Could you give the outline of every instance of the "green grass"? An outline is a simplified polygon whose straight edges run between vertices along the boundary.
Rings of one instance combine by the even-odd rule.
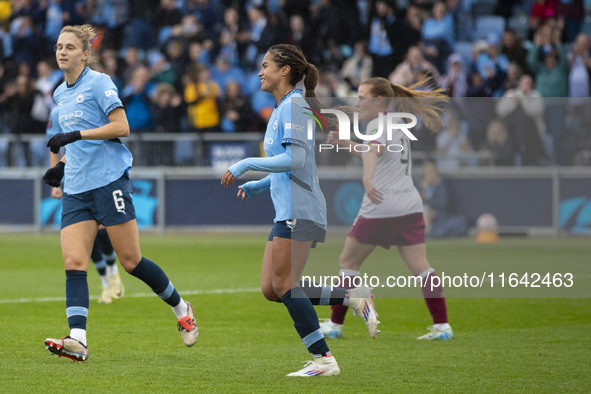
[[[200,332],[196,347],[185,348],[176,329],[176,322],[169,308],[154,296],[145,295],[150,289],[134,278],[124,275],[127,297],[110,305],[100,305],[92,299],[88,325],[90,359],[80,364],[50,356],[42,344],[46,336],[62,336],[68,332],[63,300],[39,302],[39,298],[64,297],[64,278],[58,235],[0,235],[0,331],[3,335],[0,356],[1,392],[303,392],[353,393],[368,392],[590,392],[589,365],[591,361],[591,301],[587,298],[448,298],[449,318],[457,337],[452,341],[423,343],[415,340],[431,322],[422,298],[380,298],[376,303],[382,324],[380,337],[372,341],[360,319],[348,315],[344,338],[328,342],[342,369],[339,377],[308,379],[285,378],[285,374],[294,371],[309,358],[282,304],[266,302],[258,290],[261,258],[265,242],[265,235],[142,235],[142,252],[163,266],[177,288],[195,305]],[[468,267],[475,272],[495,264],[497,270],[515,269],[515,260],[560,272],[589,264],[589,239],[503,239],[498,245],[476,245],[469,239],[429,242],[429,259],[438,270],[458,273]],[[340,236],[313,251],[311,260],[336,266],[343,240]],[[380,250],[367,263],[370,270],[387,260],[397,274],[407,274],[397,254]],[[99,295],[100,281],[92,268],[89,275],[91,297]],[[216,289],[245,289],[234,294],[210,294]],[[577,278],[577,285],[590,288],[585,272]],[[320,317],[329,316],[327,307],[318,307]]]

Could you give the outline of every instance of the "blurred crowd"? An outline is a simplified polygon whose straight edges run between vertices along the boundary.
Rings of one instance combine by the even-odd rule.
[[[54,105],[52,93],[63,77],[55,62],[53,46],[63,25],[90,23],[99,33],[92,46],[92,68],[110,75],[118,88],[127,113],[132,133],[183,133],[263,131],[275,104],[272,95],[259,91],[258,65],[268,47],[279,42],[297,44],[321,72],[317,96],[354,97],[359,83],[373,76],[383,76],[393,83],[410,85],[429,75],[433,88],[442,87],[453,98],[444,129],[435,135],[423,132],[415,149],[436,156],[440,169],[483,164],[477,153],[486,152],[494,165],[517,166],[521,165],[580,164],[591,150],[590,110],[591,63],[585,0],[192,0],[13,0],[0,2],[0,135],[44,134],[49,112]],[[7,154],[10,142],[0,140],[0,165],[14,165]],[[29,148],[22,152],[28,165],[36,165]]]

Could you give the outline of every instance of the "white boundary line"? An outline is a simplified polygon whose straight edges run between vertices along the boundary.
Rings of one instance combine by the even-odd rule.
[[[260,288],[256,288],[251,288],[218,289],[204,290],[183,290],[181,296],[188,295],[201,295],[224,294],[249,293],[261,292]],[[28,298],[6,299],[0,299],[0,304],[34,303],[47,302],[66,302],[66,297],[41,297],[39,298]],[[149,292],[144,293],[136,293],[127,295],[123,298],[136,298],[157,297],[155,293]],[[91,296],[90,299],[93,300],[100,298],[97,296]]]

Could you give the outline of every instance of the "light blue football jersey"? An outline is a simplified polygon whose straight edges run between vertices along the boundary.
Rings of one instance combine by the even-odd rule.
[[[304,219],[312,221],[326,228],[326,203],[318,181],[313,138],[308,139],[305,112],[310,112],[299,104],[293,103],[292,98],[299,98],[300,103],[304,103],[301,89],[295,89],[286,95],[274,110],[267,126],[264,141],[264,150],[267,157],[272,157],[285,152],[285,143],[303,147],[306,151],[306,161],[302,169],[279,173],[270,173],[271,186],[270,191],[276,213],[275,222],[292,219]]]
[[[109,76],[86,67],[73,85],[69,86],[65,81],[55,90],[54,95],[59,114],[59,126],[62,132],[91,129],[99,127],[109,123],[108,115],[112,110],[123,106],[118,96],[118,90]],[[95,189],[106,185],[120,178],[132,165],[132,154],[121,142],[117,140],[80,140],[65,146],[67,156],[64,181],[64,193],[75,194]]]

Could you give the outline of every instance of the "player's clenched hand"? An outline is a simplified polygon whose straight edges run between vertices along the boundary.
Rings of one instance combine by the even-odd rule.
[[[52,137],[47,143],[47,147],[49,147],[52,153],[58,153],[61,147],[81,139],[81,135],[80,131],[71,131],[73,132],[59,133]]]
[[[367,195],[371,202],[377,205],[383,202],[383,194],[376,188],[375,187],[372,181],[365,181],[363,182],[365,190],[365,191]]]
[[[242,200],[246,200],[248,199],[248,195],[246,193],[242,188],[243,187],[239,186],[238,189],[237,197],[241,198]]]
[[[228,169],[221,180],[221,184],[227,187],[231,186],[234,182],[236,178]]]
[[[62,179],[64,175],[64,171],[65,163],[60,161],[53,167],[48,169],[43,176],[43,180],[49,185],[53,187],[59,187]]]
[[[61,188],[59,187],[52,187],[51,192],[51,197],[55,199],[61,199],[63,192]]]

